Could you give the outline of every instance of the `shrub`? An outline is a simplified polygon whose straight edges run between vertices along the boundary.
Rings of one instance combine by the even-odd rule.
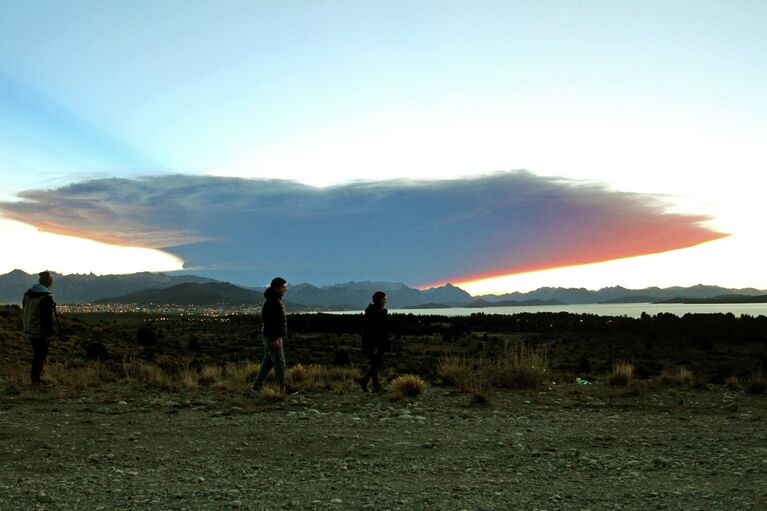
[[[351,359],[347,350],[343,349],[336,349],[334,356],[333,365],[338,366],[346,366],[351,365]]]
[[[143,325],[139,327],[136,333],[136,340],[141,346],[148,347],[155,346],[158,340],[156,334],[154,330],[151,326],[147,325]]]
[[[767,385],[764,380],[753,380],[748,382],[744,388],[744,392],[748,394],[754,394],[752,395],[760,394],[764,394],[766,389],[767,389]]]
[[[613,364],[613,369],[608,381],[611,386],[628,386],[632,379],[634,369],[632,364],[627,362]]]
[[[764,394],[767,387],[767,382],[764,375],[760,370],[751,376],[745,383],[744,388],[744,392],[748,394]]]
[[[691,370],[685,367],[678,367],[676,368],[664,368],[661,373],[661,382],[663,385],[684,386],[692,385],[693,381],[693,376]]]
[[[86,358],[93,360],[109,360],[109,354],[107,348],[103,344],[94,342],[89,344],[86,349]]]
[[[740,380],[737,376],[733,374],[725,379],[724,383],[726,387],[732,390],[736,390],[740,389]]]
[[[396,397],[401,399],[406,398],[414,398],[423,394],[426,390],[426,383],[422,378],[416,375],[409,374],[396,377],[392,383],[393,391]]]
[[[579,360],[578,365],[578,372],[583,375],[587,374],[591,372],[591,363],[589,358],[586,354],[582,354]]]

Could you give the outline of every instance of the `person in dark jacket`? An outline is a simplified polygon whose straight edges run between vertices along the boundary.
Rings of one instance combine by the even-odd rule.
[[[264,356],[253,387],[256,391],[260,389],[270,370],[274,368],[275,376],[278,386],[283,393],[288,391],[285,381],[285,373],[286,363],[284,353],[284,344],[287,334],[287,322],[286,311],[282,299],[286,291],[286,280],[280,277],[275,277],[264,293],[266,299],[261,311],[262,321],[262,339],[264,350]]]
[[[39,282],[31,287],[24,295],[22,300],[23,318],[23,332],[32,345],[33,353],[31,368],[31,381],[34,386],[44,383],[41,377],[48,352],[51,337],[55,331],[56,314],[55,310],[56,306],[52,296],[51,290],[53,283],[53,278],[47,270],[39,274]]]
[[[388,312],[385,306],[387,302],[386,294],[382,291],[376,291],[372,297],[372,302],[367,307],[364,314],[364,326],[362,338],[362,353],[368,356],[370,360],[370,366],[366,373],[355,380],[364,392],[367,392],[368,383],[372,381],[372,390],[379,393],[382,388],[377,374],[383,365],[384,353],[390,351],[390,346],[388,326]]]

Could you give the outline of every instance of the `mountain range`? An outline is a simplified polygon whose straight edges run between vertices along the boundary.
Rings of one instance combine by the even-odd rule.
[[[753,288],[731,289],[718,286],[702,285],[696,285],[689,287],[672,287],[666,288],[652,287],[641,289],[629,289],[619,286],[603,288],[596,291],[583,288],[573,288],[543,287],[527,293],[511,293],[500,295],[486,295],[481,298],[488,301],[495,301],[510,300],[514,301],[525,300],[558,300],[566,304],[628,303],[647,303],[677,299],[706,299],[724,295],[753,296],[765,294],[765,290],[761,290]]]
[[[162,273],[141,272],[127,275],[114,275],[76,274],[62,275],[53,273],[54,281],[53,291],[57,303],[65,304],[76,303],[90,303],[99,299],[113,297],[147,289],[161,289],[184,283],[197,283],[216,282],[211,279],[190,275],[172,276]],[[21,270],[14,270],[9,273],[0,276],[0,303],[9,304],[18,304],[26,290],[33,284],[37,282],[37,275],[30,275]]]
[[[305,283],[290,285],[285,302],[299,305],[329,308],[361,308],[368,304],[373,291],[386,290],[391,308],[423,307],[527,305],[546,304],[642,303],[664,301],[706,301],[728,295],[728,300],[749,301],[748,297],[763,298],[767,291],[752,288],[730,289],[717,286],[703,286],[661,288],[655,287],[635,290],[618,287],[604,288],[596,291],[583,288],[542,288],[526,293],[513,293],[475,297],[451,284],[425,290],[414,289],[402,283],[374,282],[351,282],[319,287]],[[142,272],[128,275],[99,275],[90,274],[54,275],[54,294],[59,304],[89,303],[176,304],[180,305],[257,304],[262,302],[264,288],[251,288],[191,275],[172,276],[161,273]],[[19,303],[24,292],[36,281],[36,276],[18,270],[0,276],[0,303]]]

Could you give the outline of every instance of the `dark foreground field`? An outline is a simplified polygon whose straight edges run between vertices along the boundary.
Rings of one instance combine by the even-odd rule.
[[[419,509],[460,510],[767,509],[767,398],[764,394],[767,319],[718,315],[678,318],[668,315],[638,319],[552,314],[458,318],[393,316],[394,352],[387,357],[387,382],[399,374],[416,373],[429,382],[424,394],[408,399],[396,398],[391,382],[387,394],[365,394],[349,379],[359,365],[359,318],[321,315],[291,315],[287,352],[293,378],[302,363],[308,373],[316,369],[323,383],[298,382],[301,393],[276,402],[247,392],[260,351],[257,338],[258,318],[116,314],[76,314],[62,316],[63,339],[53,340],[48,375],[53,384],[36,389],[25,383],[29,348],[18,332],[19,309],[0,307],[0,509]],[[548,366],[527,389],[499,388],[500,379],[477,377],[478,385],[448,386],[439,368],[445,355],[490,361],[520,342],[548,356]],[[609,383],[616,362],[635,368],[630,381]]]
[[[52,387],[0,398],[0,509],[365,509],[526,510],[767,509],[767,399],[717,387],[699,390],[666,388],[636,396],[602,385],[579,386],[568,384],[545,387],[532,392],[494,391],[487,406],[471,405],[466,396],[447,388],[431,386],[425,394],[411,401],[392,401],[389,395],[362,394],[357,388],[292,396],[272,406],[246,396],[204,392],[191,396],[108,386],[98,391],[60,397]]]
[[[387,366],[399,373],[416,373],[428,378],[435,378],[440,358],[446,354],[484,355],[493,356],[508,347],[520,344],[546,349],[551,369],[562,379],[572,379],[577,376],[593,379],[609,373],[615,363],[631,362],[638,378],[656,378],[665,369],[683,366],[691,369],[697,383],[723,384],[731,377],[746,379],[767,368],[767,316],[735,318],[732,314],[692,314],[679,317],[669,314],[631,318],[562,313],[526,313],[511,316],[478,314],[467,317],[392,315],[391,322],[393,352],[387,355]],[[62,314],[61,327],[64,339],[54,338],[48,359],[76,365],[96,356],[113,361],[138,359],[156,362],[171,371],[182,365],[220,364],[261,359],[262,350],[258,334],[261,319],[253,315],[230,316],[122,313]],[[360,365],[364,362],[359,352],[362,315],[292,314],[289,318],[289,336],[286,349],[288,364]],[[0,368],[28,360],[30,348],[19,330],[21,316],[19,307],[0,306]]]

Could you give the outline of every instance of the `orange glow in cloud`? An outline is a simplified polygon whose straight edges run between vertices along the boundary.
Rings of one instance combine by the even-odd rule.
[[[139,241],[132,241],[119,236],[101,232],[95,232],[57,224],[49,221],[41,221],[35,223],[34,227],[41,232],[45,233],[82,239],[87,239],[96,242],[121,247],[155,248],[148,243]],[[13,220],[22,221],[18,217]]]
[[[570,240],[567,247],[559,246],[556,241],[551,243],[546,254],[539,254],[535,263],[523,263],[489,270],[485,272],[457,276],[417,287],[424,289],[442,286],[449,283],[460,285],[487,279],[553,269],[589,264],[660,253],[696,246],[708,242],[728,237],[729,234],[709,230],[689,221],[687,217],[670,215],[661,221],[638,220],[622,227],[618,223],[607,228],[583,235],[577,244]]]

